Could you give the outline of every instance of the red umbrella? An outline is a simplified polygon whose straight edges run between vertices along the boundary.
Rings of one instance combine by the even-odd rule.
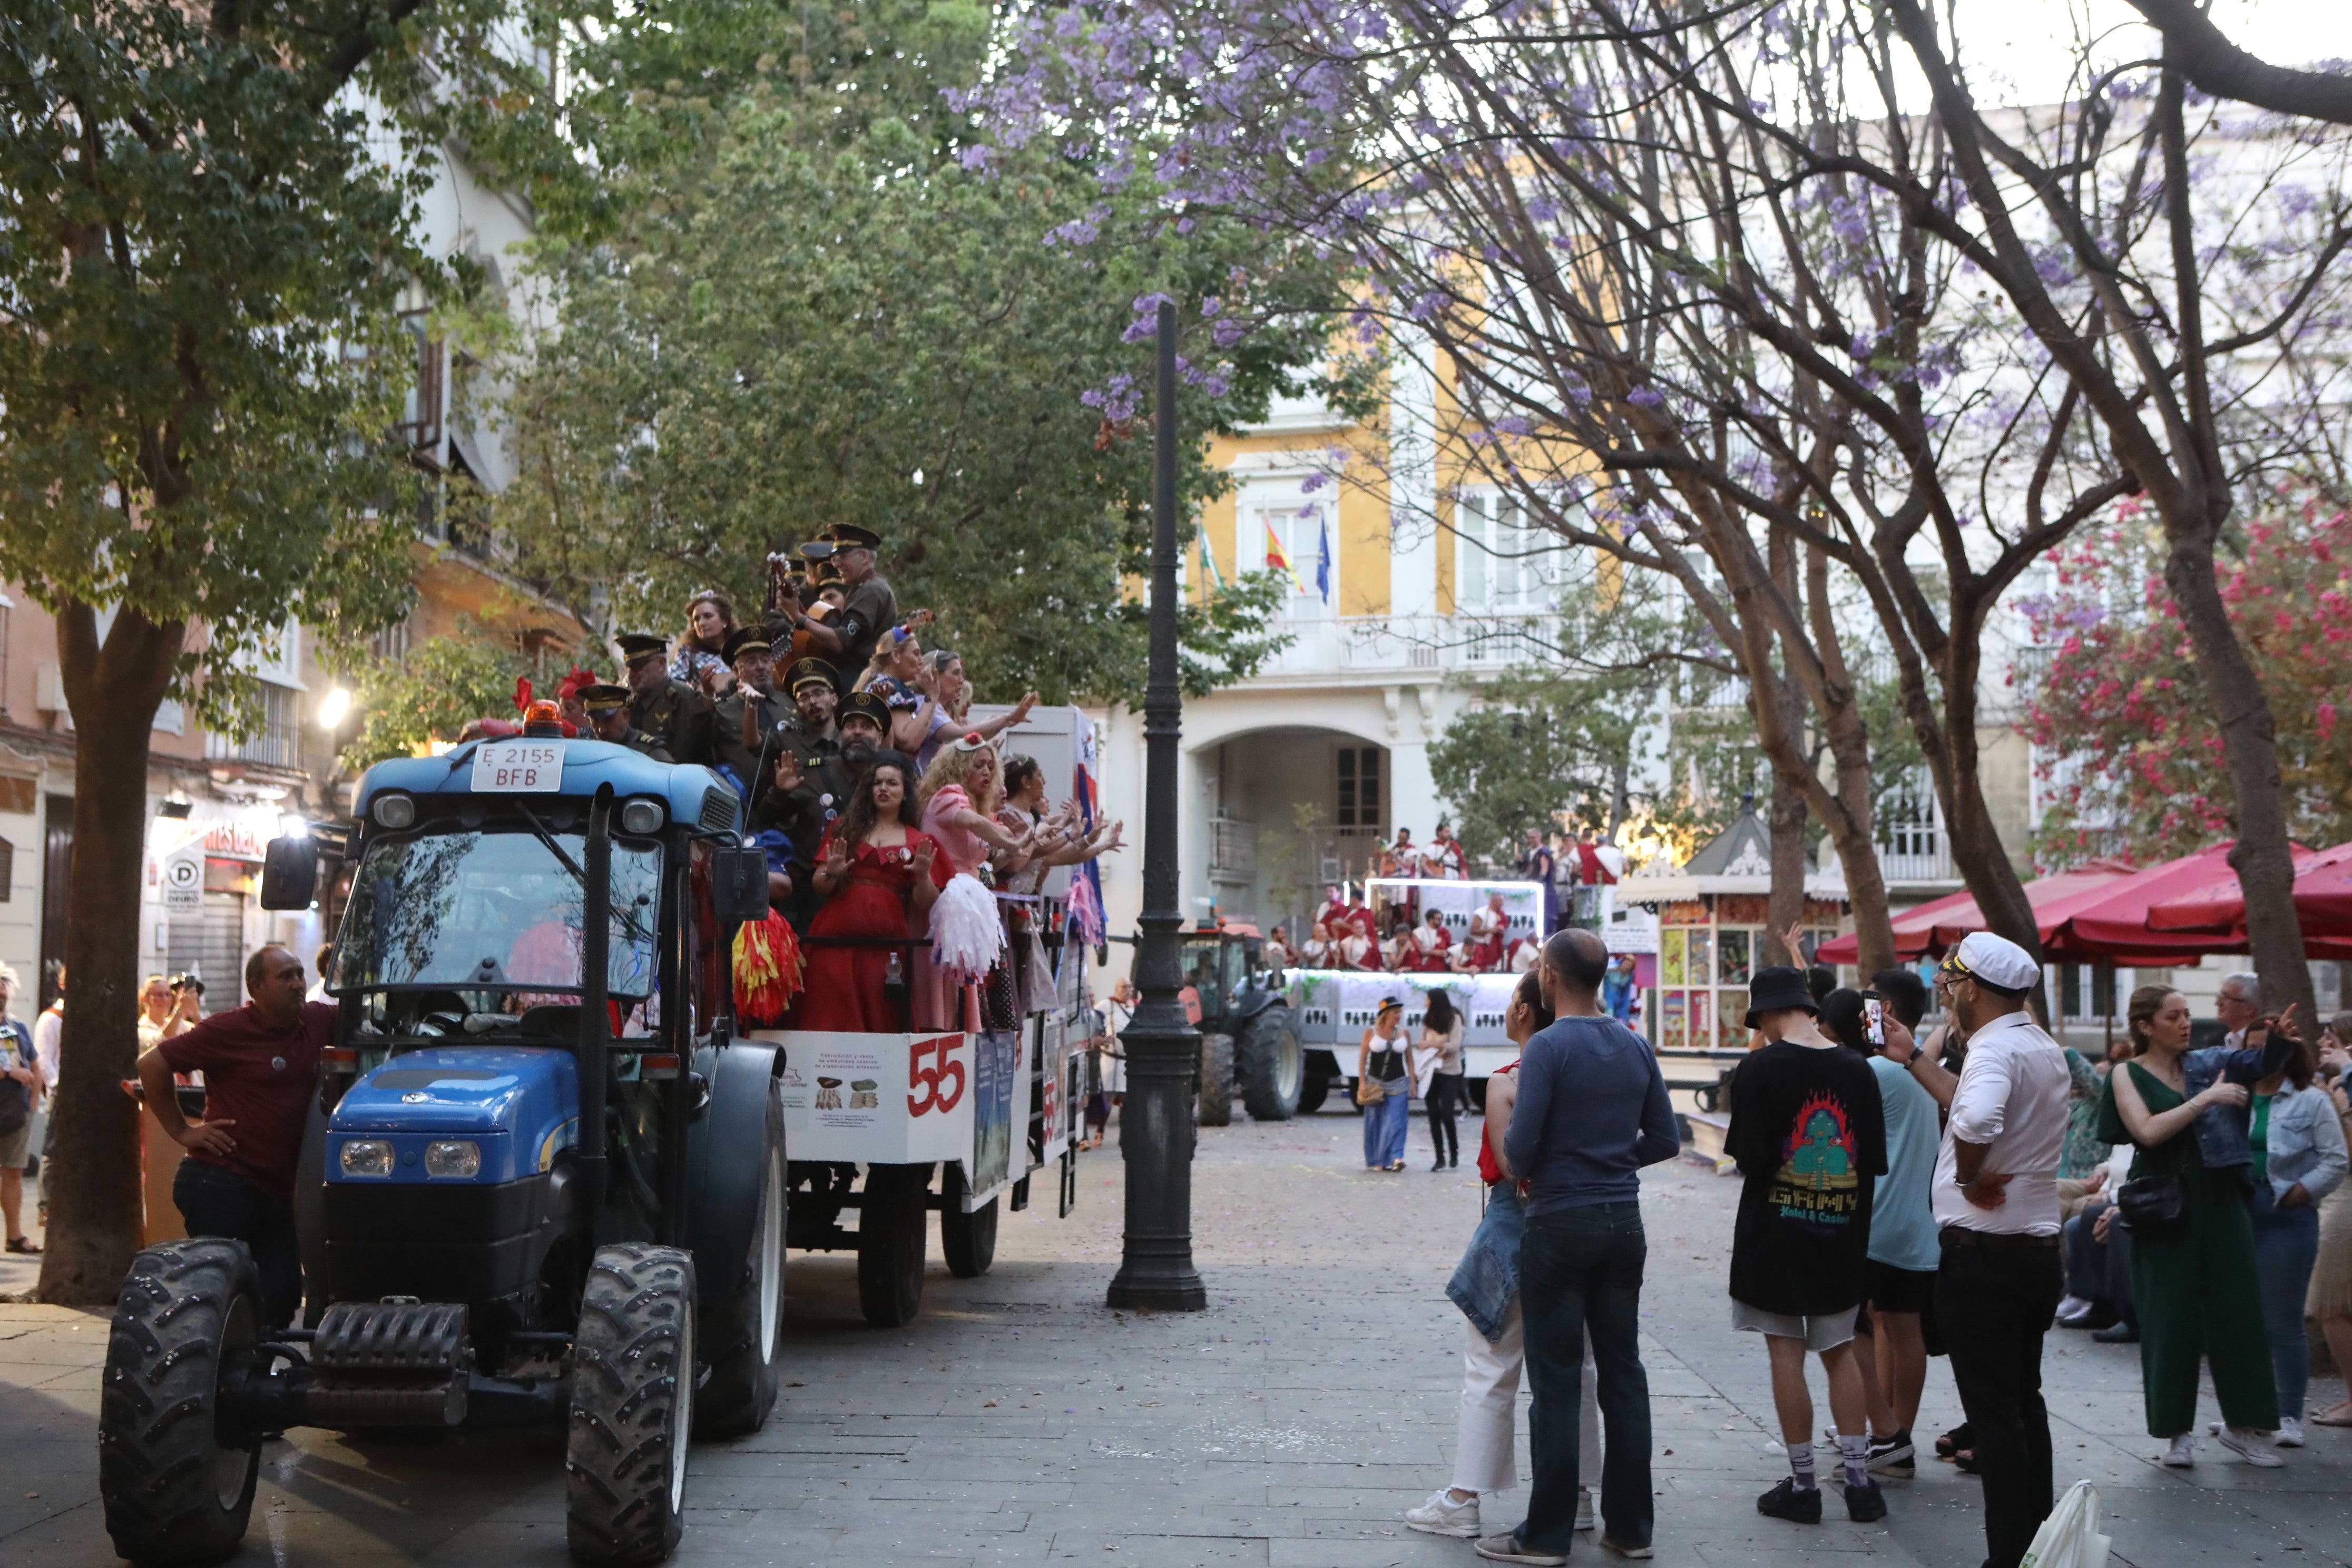
[[[1923,956],[1939,956],[1971,932],[1987,927],[1972,897],[1964,890],[1899,911],[1892,921],[1897,958],[1907,963]],[[2117,861],[2099,859],[2078,868],[2032,879],[2023,888],[2046,937],[2050,927],[2042,911],[2132,875],[2130,868]],[[1858,939],[1848,933],[1821,945],[1815,962],[1834,964],[1858,962]]]
[[[2152,904],[2205,885],[2227,868],[2227,842],[2095,887],[2047,908],[2036,906],[2044,958],[2053,960],[2089,958],[2137,967],[2155,967],[2195,960],[2204,952],[2228,951],[2229,938],[2150,931],[2147,913]]]
[[[2298,853],[2293,900],[2307,938],[2319,937],[2352,937],[2352,842],[2306,856]],[[2225,931],[2242,927],[2246,901],[2234,871],[2196,889],[2151,905],[2147,921],[2151,930],[2168,931]]]

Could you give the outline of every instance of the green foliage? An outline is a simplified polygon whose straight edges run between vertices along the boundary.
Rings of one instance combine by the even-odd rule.
[[[415,354],[395,317],[404,299],[448,293],[461,283],[410,238],[446,100],[506,69],[456,37],[436,47],[428,70],[416,3],[184,6],[52,0],[0,13],[0,570],[48,608],[120,605],[127,625],[202,623],[205,635],[176,664],[178,688],[211,724],[235,723],[248,694],[228,657],[266,644],[290,617],[354,631],[394,620],[406,607],[407,468],[391,429]],[[381,162],[351,86],[375,97],[396,156]],[[445,25],[465,25],[488,5],[446,4],[434,14]]]
[[[1144,295],[1180,300],[1192,375],[1179,402],[1185,430],[1199,433],[1252,419],[1328,342],[1337,278],[1289,268],[1283,293],[1250,298],[1233,280],[1265,237],[1217,218],[1178,221],[1143,179],[1105,203],[1087,167],[1045,145],[985,174],[963,167],[941,90],[978,72],[988,17],[971,6],[869,0],[820,16],[710,5],[662,10],[658,28],[629,20],[604,41],[582,111],[583,132],[613,172],[611,204],[547,241],[541,260],[564,301],[562,331],[540,342],[509,406],[521,479],[501,499],[502,522],[532,575],[551,583],[609,582],[621,623],[673,628],[692,589],[718,584],[751,605],[764,599],[763,559],[842,521],[877,528],[901,607],[935,609],[941,623],[925,640],[963,653],[983,697],[1136,697],[1144,674],[1145,610],[1128,592],[1145,569],[1149,531],[1150,341],[1124,342]],[[1246,583],[1184,612],[1185,679],[1196,691],[1251,670],[1279,645],[1266,629],[1278,593]],[[1190,450],[1180,480],[1188,509],[1222,483]],[[1046,242],[1050,230],[1085,222],[1105,237],[1084,249]],[[1247,335],[1219,346],[1219,327],[1246,321]]]
[[[478,628],[462,625],[457,634],[431,638],[411,649],[404,659],[382,661],[359,675],[354,708],[365,716],[360,734],[340,753],[342,765],[355,773],[385,759],[415,754],[432,741],[452,742],[467,723],[482,717],[509,714],[518,679],[531,673],[526,659],[501,640]]]

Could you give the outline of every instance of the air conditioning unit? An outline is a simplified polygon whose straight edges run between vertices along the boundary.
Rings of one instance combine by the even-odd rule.
[[[57,714],[61,728],[71,730],[72,722],[63,685],[61,668],[57,662],[42,662],[37,666],[36,706],[40,711]]]

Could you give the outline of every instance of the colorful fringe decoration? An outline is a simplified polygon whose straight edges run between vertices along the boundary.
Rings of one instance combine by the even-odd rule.
[[[773,1026],[782,1021],[789,1005],[803,986],[803,959],[794,932],[781,912],[772,910],[762,923],[740,925],[732,947],[733,996],[738,1023],[749,1026]]]

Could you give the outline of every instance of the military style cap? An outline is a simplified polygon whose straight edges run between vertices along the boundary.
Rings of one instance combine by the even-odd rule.
[[[647,633],[622,633],[614,639],[626,662],[633,666],[649,658],[660,658],[667,652],[667,639],[662,636]]]
[[[820,589],[825,586],[842,584],[845,581],[841,567],[830,558],[814,563],[811,572],[811,579]]]
[[[854,692],[842,700],[836,710],[835,721],[837,726],[844,724],[853,717],[865,719],[873,723],[882,734],[887,735],[890,726],[890,710],[883,700],[869,690]]]
[[[824,537],[813,542],[805,542],[798,546],[798,552],[805,561],[815,563],[830,561],[837,552],[837,544],[829,537]]]
[[[728,638],[723,651],[730,665],[749,652],[767,653],[772,647],[771,634],[765,626],[751,626],[740,628]]]
[[[583,708],[591,715],[612,712],[626,706],[630,692],[625,687],[608,684],[584,686],[578,693]]]
[[[882,542],[880,535],[873,531],[851,523],[835,523],[826,532],[839,549],[861,548],[878,549]]]
[[[795,694],[804,686],[822,686],[829,689],[837,685],[837,675],[833,666],[824,660],[812,657],[800,659],[792,666],[788,675],[788,689]]]

